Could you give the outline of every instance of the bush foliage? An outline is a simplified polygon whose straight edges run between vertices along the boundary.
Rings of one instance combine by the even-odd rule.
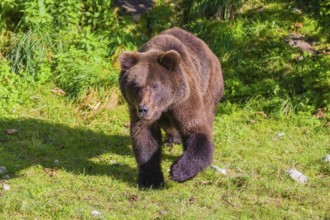
[[[294,1],[270,1],[266,4],[258,0],[224,0],[218,1],[200,0],[191,2],[186,0],[166,1],[157,1],[154,7],[135,22],[128,16],[120,12],[111,0],[85,0],[81,1],[75,0],[60,1],[50,0],[3,0],[0,4],[0,91],[1,103],[7,106],[28,101],[22,94],[35,86],[48,84],[62,88],[69,99],[76,100],[84,97],[91,88],[109,88],[116,85],[119,71],[116,58],[124,50],[134,50],[149,38],[167,28],[178,26],[190,31],[204,40],[218,56],[223,66],[226,89],[224,100],[229,103],[254,103],[257,107],[269,112],[299,110],[308,111],[321,107],[330,108],[330,64],[328,52],[329,40],[328,17],[329,1],[315,1],[304,4]],[[301,36],[320,52],[315,56],[289,45],[286,41],[292,34]],[[302,25],[297,28],[297,23]]]

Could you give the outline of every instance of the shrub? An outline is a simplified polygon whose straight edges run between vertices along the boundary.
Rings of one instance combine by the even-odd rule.
[[[26,104],[29,100],[29,91],[33,90],[34,86],[34,82],[33,77],[23,72],[14,75],[11,71],[8,60],[4,58],[0,58],[0,101],[1,111],[10,109],[16,104]]]
[[[95,1],[89,0],[80,1],[76,0],[61,1],[49,0],[32,0],[22,1],[6,0],[1,3],[0,26],[5,27],[13,27],[13,33],[8,30],[0,35],[5,37],[6,42],[0,45],[3,54],[7,59],[7,63],[12,69],[6,75],[16,73],[16,77],[31,75],[35,82],[42,83],[55,79],[59,86],[66,90],[68,96],[78,98],[87,92],[90,87],[116,85],[118,71],[114,70],[114,64],[119,53],[125,49],[135,49],[137,43],[141,39],[139,35],[135,36],[134,32],[138,32],[132,22],[125,18],[118,16],[117,9],[112,7],[112,0]],[[17,20],[7,19],[6,17],[15,14]]]
[[[36,75],[38,71],[39,65],[43,62],[47,62],[51,59],[52,53],[52,40],[50,35],[48,32],[37,29],[29,29],[26,33],[22,33],[14,34],[11,40],[11,45],[9,51],[7,55],[9,59],[11,64],[11,68],[13,72],[18,73],[23,71],[32,75]]]
[[[55,56],[55,69],[54,69],[56,84],[63,89],[67,93],[70,98],[78,99],[84,97],[87,93],[90,88],[105,87],[110,87],[117,83],[117,79],[119,74],[118,71],[114,70],[110,62],[104,59],[94,52],[95,53],[87,53],[83,50],[72,47],[69,51],[59,54]]]

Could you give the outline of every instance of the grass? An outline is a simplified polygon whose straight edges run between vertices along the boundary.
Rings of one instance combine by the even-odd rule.
[[[69,0],[64,4],[49,0],[45,4],[48,21],[40,19],[39,6],[33,0],[25,4],[7,0],[1,5],[0,24],[2,28],[0,32],[0,166],[5,166],[8,171],[0,176],[0,219],[239,219],[328,219],[330,215],[330,165],[320,159],[330,153],[329,80],[329,54],[325,52],[329,44],[329,36],[325,16],[318,13],[317,3],[275,0],[270,1],[248,0],[237,12],[234,19],[225,21],[214,18],[207,19],[201,15],[198,19],[192,16],[186,21],[177,6],[181,1],[157,1],[155,8],[146,14],[136,23],[118,13],[109,0],[96,2],[87,0],[82,5],[75,0]],[[226,169],[227,175],[220,174],[210,167],[192,180],[181,184],[168,180],[168,168],[182,152],[181,146],[163,147],[162,165],[166,181],[164,189],[139,191],[136,178],[137,172],[135,160],[133,156],[127,123],[129,119],[127,109],[118,91],[117,80],[119,69],[117,61],[118,54],[124,50],[134,50],[143,41],[167,27],[181,25],[203,39],[218,56],[222,63],[226,87],[225,96],[217,111],[213,133],[215,147],[214,166]],[[314,47],[321,52],[314,57],[288,45],[285,39],[293,33],[304,35],[306,40],[311,39],[315,42]],[[292,180],[286,172],[291,167],[307,175],[308,183],[301,184]],[[95,217],[90,213],[94,210],[100,211],[102,215]],[[302,14],[292,14],[294,8],[301,8]],[[18,133],[6,134],[7,129],[17,129]],[[2,190],[5,183],[11,186],[9,191]],[[304,24],[298,29],[293,28],[296,22]],[[320,113],[317,118],[313,113],[318,107]],[[40,26],[40,32],[30,31]],[[64,90],[65,94],[53,92]]]
[[[157,218],[166,219],[235,219],[239,218],[276,219],[300,219],[304,218],[323,219],[329,217],[329,177],[330,165],[320,161],[329,152],[330,130],[323,119],[318,119],[307,114],[297,115],[261,117],[255,110],[247,108],[236,109],[223,103],[219,106],[214,128],[214,139],[216,150],[213,165],[227,169],[227,175],[222,175],[209,168],[194,179],[180,185],[168,179],[168,170],[171,164],[182,152],[181,146],[163,147],[163,169],[166,176],[166,185],[164,190],[156,190],[138,191],[136,181],[136,164],[130,148],[129,130],[124,126],[128,119],[127,111],[123,104],[109,110],[101,110],[96,114],[87,110],[83,116],[74,105],[66,102],[63,97],[52,95],[49,91],[38,95],[38,101],[30,108],[18,108],[15,112],[0,119],[0,165],[7,167],[10,180],[1,180],[1,186],[5,183],[11,186],[10,191],[0,190],[0,219],[90,219],[93,209],[102,212],[100,219],[153,219]],[[284,170],[295,168],[308,176],[308,183],[303,185],[291,180]],[[9,135],[2,132],[13,127],[19,130],[16,134]],[[284,136],[276,138],[283,131]]]

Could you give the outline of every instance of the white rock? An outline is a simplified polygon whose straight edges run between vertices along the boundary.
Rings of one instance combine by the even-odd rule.
[[[0,175],[3,174],[7,172],[7,168],[4,166],[0,166]]]
[[[11,185],[5,184],[3,186],[3,190],[8,191],[9,191],[11,187],[9,186]]]
[[[296,8],[292,8],[291,12],[294,14],[298,15],[302,14],[302,11],[300,9]]]
[[[227,171],[225,169],[217,167],[218,166],[211,166],[211,168],[215,169],[215,170],[224,175],[228,174],[227,173]]]
[[[276,137],[272,139],[275,140],[276,140],[280,138],[286,134],[283,132],[279,132],[281,133],[278,133]]]
[[[292,169],[289,169],[286,171],[290,176],[292,179],[300,183],[304,183],[303,184],[307,182],[307,177],[300,172],[295,169],[291,168]]]
[[[55,164],[59,164],[61,162],[59,160],[55,160],[54,162]]]
[[[112,165],[117,164],[117,161],[113,160],[110,160],[110,164]]]
[[[101,215],[101,212],[96,210],[93,210],[91,213],[92,216],[97,217]]]
[[[322,158],[323,163],[324,162],[330,162],[330,154],[327,155]]]

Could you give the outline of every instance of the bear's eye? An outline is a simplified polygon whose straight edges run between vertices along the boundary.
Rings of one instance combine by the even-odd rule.
[[[130,86],[129,87],[136,93],[138,93],[140,88],[139,87],[137,84],[133,83],[128,85]]]
[[[155,90],[159,88],[159,84],[158,83],[154,83],[151,85],[152,89],[156,89]]]

